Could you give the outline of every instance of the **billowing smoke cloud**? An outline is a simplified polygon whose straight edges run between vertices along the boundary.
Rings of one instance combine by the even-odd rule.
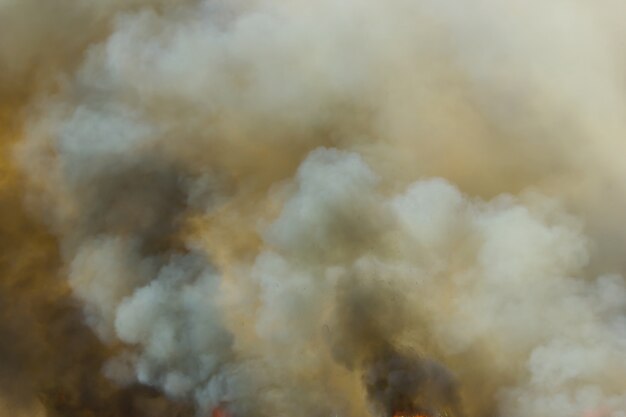
[[[2,348],[1,405],[11,415],[209,415],[217,406],[239,416],[383,417],[425,415],[431,417],[626,416],[626,291],[624,255],[626,232],[621,226],[626,180],[621,157],[626,126],[624,5],[617,1],[538,1],[453,0],[245,1],[54,1],[42,6],[33,1],[0,1],[0,61],[2,136],[11,147],[1,154],[7,181],[0,196],[12,207],[4,213],[0,335],[16,342]]]

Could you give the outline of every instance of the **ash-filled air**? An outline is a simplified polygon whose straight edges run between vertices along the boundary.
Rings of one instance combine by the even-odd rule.
[[[0,186],[2,247],[0,297],[0,416],[210,416],[216,409],[233,417],[626,417],[626,142],[626,3],[618,0],[472,0],[132,0],[0,0]]]

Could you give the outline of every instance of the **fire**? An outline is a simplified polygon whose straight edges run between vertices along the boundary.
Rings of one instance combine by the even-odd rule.
[[[217,406],[212,410],[211,417],[232,417],[230,413],[222,406]]]

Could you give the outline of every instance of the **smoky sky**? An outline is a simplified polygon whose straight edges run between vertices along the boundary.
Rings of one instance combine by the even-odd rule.
[[[396,413],[442,417],[626,417],[626,281],[624,214],[626,182],[623,159],[626,118],[625,70],[626,8],[620,1],[389,0],[307,1],[299,0],[122,0],[74,1],[0,0],[0,248],[0,416],[208,416],[218,406],[235,416],[391,417]]]

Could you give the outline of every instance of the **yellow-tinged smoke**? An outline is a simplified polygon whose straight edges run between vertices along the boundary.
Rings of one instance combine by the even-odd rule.
[[[616,0],[585,1],[407,0],[289,1],[271,0],[5,1],[0,1],[0,78],[2,239],[0,334],[9,342],[1,349],[0,412],[10,415],[204,415],[219,406],[239,416],[394,416],[402,413],[440,417],[626,415],[626,297],[624,253],[626,233],[620,221],[626,205],[626,174],[622,158],[626,125],[624,4]]]

